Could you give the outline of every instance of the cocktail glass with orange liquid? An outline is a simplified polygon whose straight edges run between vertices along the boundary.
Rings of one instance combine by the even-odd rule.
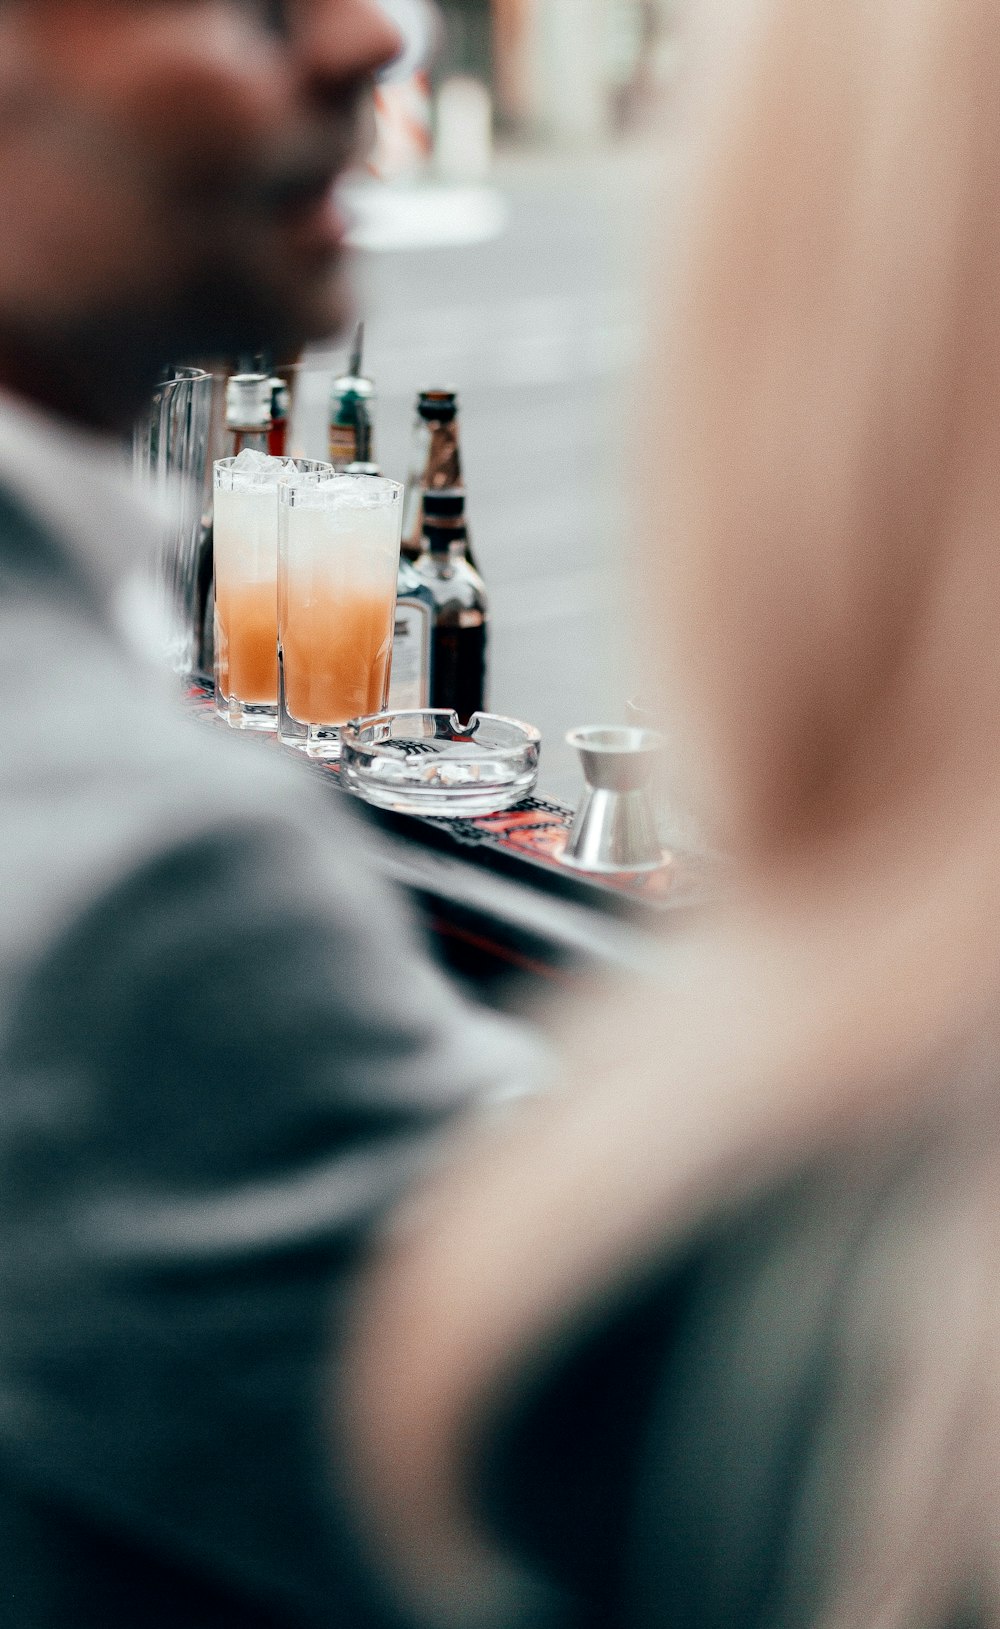
[[[217,461],[214,466],[215,682],[217,710],[236,728],[275,730],[277,722],[278,683],[277,660],[277,608],[278,490],[283,481],[293,478],[307,480],[332,471],[331,465],[309,460],[288,460],[246,450],[234,458]]]
[[[353,718],[375,714],[385,707],[389,678],[402,521],[402,485],[380,477],[342,474],[309,481],[290,480],[280,489],[278,599],[279,687],[279,736],[285,742],[322,758],[339,756],[339,727]]]

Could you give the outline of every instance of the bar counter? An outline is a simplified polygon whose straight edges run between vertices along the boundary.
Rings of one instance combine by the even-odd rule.
[[[526,993],[543,996],[547,988],[571,987],[599,974],[651,970],[661,961],[665,919],[686,913],[706,899],[711,887],[711,868],[696,855],[672,854],[661,871],[603,876],[578,871],[561,860],[574,811],[559,801],[538,794],[508,810],[471,819],[434,819],[384,811],[352,797],[352,802],[372,828],[374,858],[384,875],[408,894],[429,931],[443,963],[481,997],[499,1008],[522,1001]],[[195,683],[188,691],[189,706],[206,727],[227,727],[215,712],[212,688]],[[310,767],[325,779],[332,796],[345,797],[336,761],[316,761]],[[271,736],[260,735],[261,750],[282,750]]]

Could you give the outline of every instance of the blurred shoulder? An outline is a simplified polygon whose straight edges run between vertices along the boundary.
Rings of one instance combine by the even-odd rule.
[[[238,846],[242,834],[268,832],[269,850],[279,866],[283,851],[323,852],[323,868],[346,893],[359,869],[352,857],[364,841],[357,821],[323,785],[317,775],[264,742],[240,740],[222,726],[196,720],[185,705],[176,679],[142,656],[114,605],[100,606],[60,563],[57,547],[0,495],[0,639],[0,701],[5,723],[0,775],[0,955],[45,938],[91,900],[166,853],[184,851],[206,835]]]

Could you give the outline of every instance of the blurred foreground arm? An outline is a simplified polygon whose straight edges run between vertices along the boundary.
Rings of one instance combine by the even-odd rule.
[[[178,724],[149,739],[145,765],[132,762],[112,819],[100,766],[43,779],[38,846],[52,857],[32,894],[31,930],[45,920],[44,887],[60,888],[60,835],[85,834],[97,851],[85,895],[12,988],[4,1036],[2,1379],[6,1401],[0,1441],[0,1513],[17,1509],[27,1529],[10,1589],[13,1601],[46,1599],[47,1622],[110,1623],[330,1624],[381,1621],[376,1599],[366,1588],[342,1519],[342,1467],[327,1458],[321,1424],[350,1284],[369,1233],[431,1159],[449,1122],[500,1090],[530,1085],[537,1059],[514,1028],[467,1008],[426,960],[396,899],[374,881],[356,824],[305,779]],[[74,888],[85,871],[77,843]]]

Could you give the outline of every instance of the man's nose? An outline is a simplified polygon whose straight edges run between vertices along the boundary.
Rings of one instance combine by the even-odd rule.
[[[302,8],[302,23],[296,30],[296,51],[305,74],[317,87],[337,88],[371,76],[399,56],[404,43],[400,33],[376,0],[321,0],[317,4]]]

